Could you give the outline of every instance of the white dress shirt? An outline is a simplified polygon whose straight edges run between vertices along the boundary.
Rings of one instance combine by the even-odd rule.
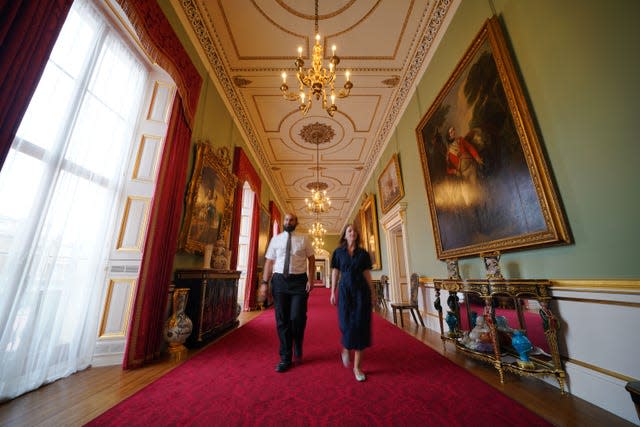
[[[310,240],[306,234],[299,234],[294,231],[291,234],[291,254],[290,259],[289,274],[298,274],[307,273],[307,258],[315,254]],[[270,260],[274,260],[273,272],[283,274],[284,263],[287,239],[287,232],[283,232],[271,238],[265,257]]]

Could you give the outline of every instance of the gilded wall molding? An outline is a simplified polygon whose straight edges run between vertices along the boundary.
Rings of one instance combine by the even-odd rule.
[[[613,293],[625,293],[640,294],[640,280],[628,279],[550,279],[553,288],[569,291],[576,291],[583,290],[591,292],[595,290],[601,290]]]

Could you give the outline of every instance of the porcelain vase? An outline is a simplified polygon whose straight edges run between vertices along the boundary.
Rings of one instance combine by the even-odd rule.
[[[165,324],[163,335],[169,346],[169,352],[173,358],[180,359],[186,354],[186,349],[184,343],[192,332],[192,322],[185,312],[187,304],[189,288],[175,288],[173,295],[173,312]]]
[[[528,354],[532,349],[533,347],[529,339],[519,330],[514,330],[511,341],[512,345],[517,352],[519,356],[518,365],[522,367],[532,367],[533,365],[529,358]]]
[[[458,320],[454,313],[448,310],[445,320],[449,328],[449,336],[455,336],[457,330]]]

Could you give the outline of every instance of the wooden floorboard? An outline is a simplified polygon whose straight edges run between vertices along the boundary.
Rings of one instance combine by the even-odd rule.
[[[171,370],[180,364],[166,359],[136,370],[123,371],[120,366],[90,368],[50,384],[0,405],[0,426],[81,426]],[[568,394],[562,395],[558,389],[538,379],[505,374],[505,383],[501,384],[496,370],[488,364],[473,360],[457,352],[451,344],[444,347],[439,334],[415,325],[409,318],[404,317],[404,330],[449,359],[528,408],[555,425],[568,427],[581,426],[629,427],[633,424],[581,399]],[[257,312],[243,312],[240,316],[240,327],[261,313]],[[391,315],[387,312],[382,314],[391,322]],[[189,350],[190,357],[201,350]]]

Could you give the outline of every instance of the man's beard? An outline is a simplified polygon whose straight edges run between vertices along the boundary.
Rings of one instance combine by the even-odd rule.
[[[293,232],[295,230],[296,226],[297,225],[294,225],[288,224],[284,226],[284,230],[288,232]]]

